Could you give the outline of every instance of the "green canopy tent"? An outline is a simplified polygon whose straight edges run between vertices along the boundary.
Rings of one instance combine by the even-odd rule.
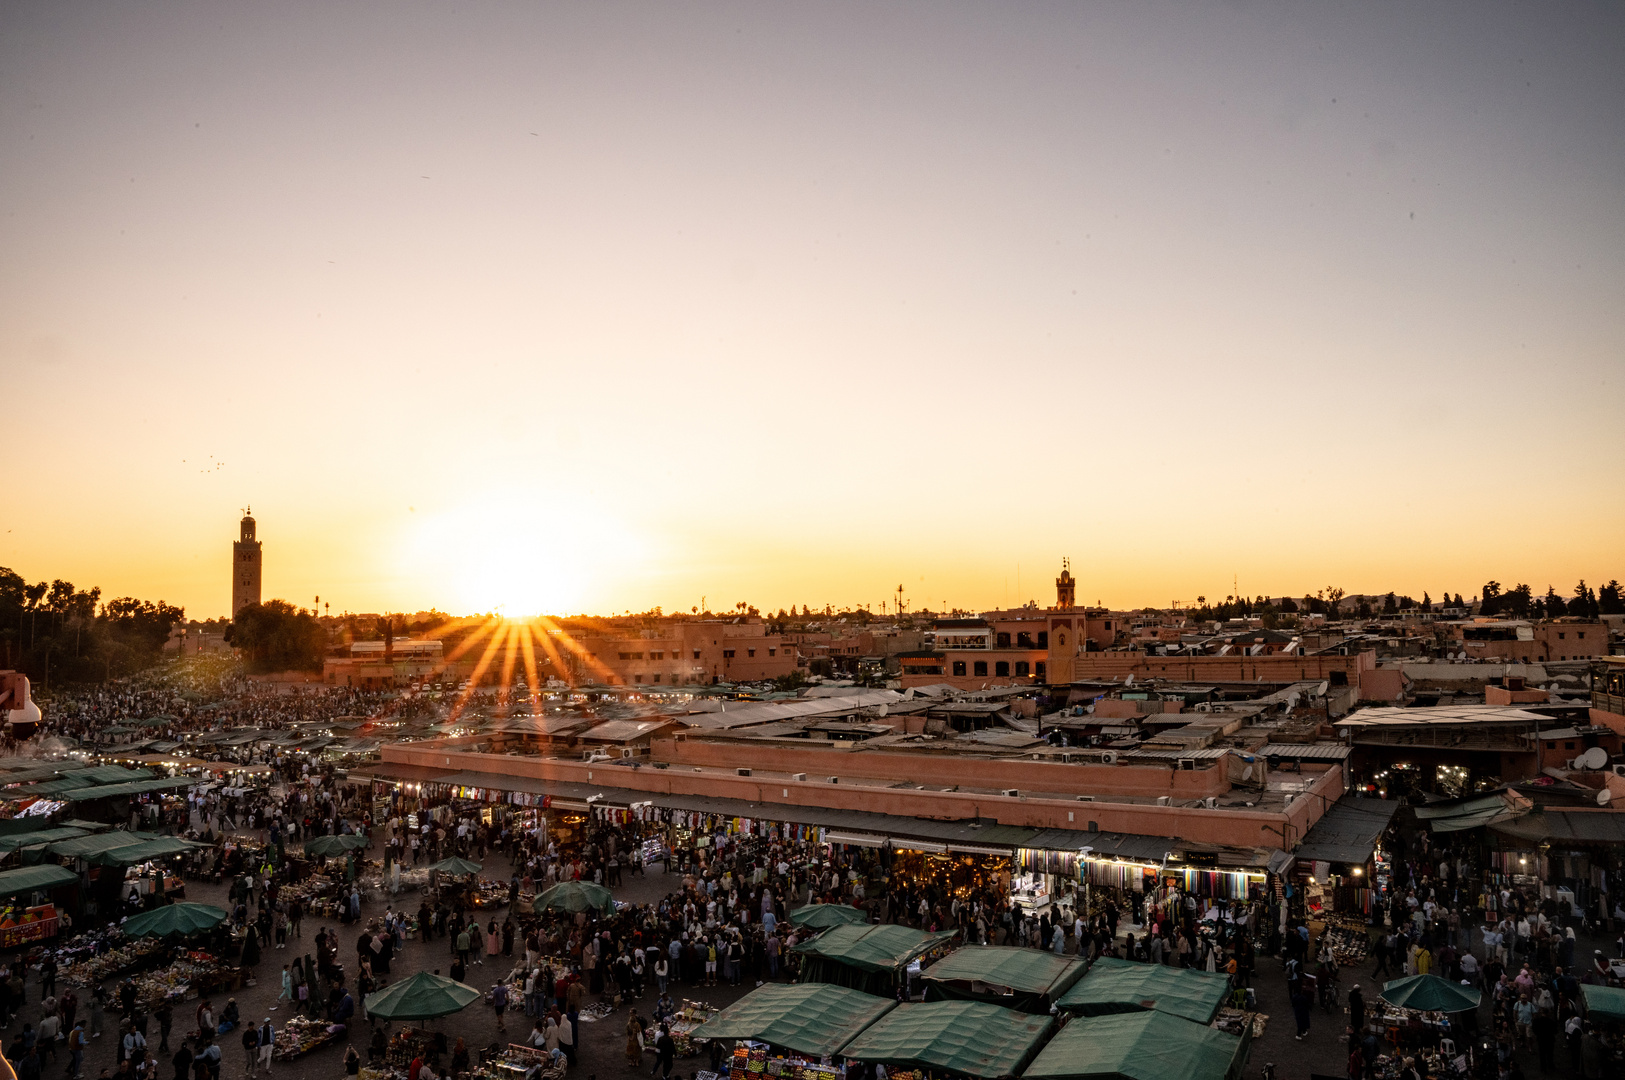
[[[431,973],[419,972],[365,998],[366,1015],[392,1021],[432,1019],[458,1012],[482,996],[480,991],[471,986]]]
[[[1391,1005],[1415,1011],[1457,1013],[1476,1009],[1481,999],[1481,991],[1465,987],[1431,974],[1423,974],[1394,980],[1385,983],[1380,996]]]
[[[985,1080],[1020,1075],[1054,1026],[1054,1018],[1023,1013],[970,1000],[900,1004],[854,1038],[840,1053],[847,1058],[905,1068],[949,1072]]]
[[[802,981],[831,983],[888,997],[893,996],[910,963],[931,950],[946,944],[956,936],[957,931],[930,933],[895,924],[845,925],[833,927],[817,937],[794,946],[803,957]]]
[[[1612,987],[1581,984],[1581,994],[1585,1006],[1587,1018],[1595,1022],[1617,1023],[1625,1020],[1625,989]]]
[[[321,856],[328,857],[341,856],[350,851],[363,848],[368,844],[367,838],[349,833],[348,835],[332,835],[315,837],[305,842],[304,851],[307,856]]]
[[[123,933],[130,938],[151,937],[166,938],[191,936],[214,928],[227,918],[228,913],[220,908],[204,904],[184,902],[172,904],[131,916],[121,926]]]
[[[1229,975],[1103,957],[1095,962],[1087,975],[1077,981],[1056,1003],[1061,1010],[1084,1016],[1152,1010],[1202,1024],[1211,1023],[1229,993]]]
[[[76,858],[88,858],[113,848],[147,842],[160,838],[156,835],[136,831],[115,830],[105,833],[86,835],[51,843],[43,849],[45,854]]]
[[[548,910],[561,910],[570,912],[595,911],[609,911],[613,909],[613,896],[607,888],[590,883],[570,881],[560,883],[547,889],[535,898],[532,908],[539,914]]]
[[[483,868],[481,863],[453,856],[428,865],[428,869],[439,873],[460,876],[478,874]]]
[[[66,868],[52,864],[19,867],[0,872],[0,897],[10,896],[28,892],[51,889],[79,881],[79,876]]]
[[[161,837],[156,839],[117,847],[93,854],[87,858],[92,864],[104,866],[129,866],[168,856],[181,854],[194,848],[208,846],[174,837]]]
[[[1074,1019],[1051,1040],[1024,1073],[1023,1080],[1238,1080],[1247,1060],[1250,1040],[1162,1012],[1149,1010]]]
[[[894,1001],[828,984],[769,984],[754,990],[693,1031],[692,1036],[699,1039],[753,1039],[811,1056],[835,1055],[849,1041],[897,1005]]]
[[[996,946],[967,946],[948,955],[923,972],[926,1000],[975,1000],[1027,1012],[1047,1014],[1056,1000],[1085,974],[1088,965],[1078,959],[1057,956],[1047,951],[1028,948]]]
[[[821,929],[842,925],[858,925],[870,923],[869,914],[858,908],[843,904],[810,904],[790,910],[786,916],[793,925]]]
[[[30,832],[18,833],[0,837],[0,852],[12,851],[20,848],[66,840],[86,835],[86,830],[76,827],[59,826]]]

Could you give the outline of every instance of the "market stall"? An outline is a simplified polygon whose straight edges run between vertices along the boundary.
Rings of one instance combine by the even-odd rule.
[[[1086,973],[1088,967],[1083,961],[1029,948],[972,945],[955,950],[922,972],[926,1000],[974,1000],[1032,1013],[1049,1013],[1056,1001]]]
[[[694,1039],[746,1039],[814,1057],[835,1054],[853,1038],[895,1007],[895,1002],[831,984],[770,984],[757,988],[692,1031]]]
[[[1481,999],[1481,992],[1431,974],[1423,974],[1389,981],[1382,987],[1373,1021],[1386,1030],[1388,1042],[1397,1047],[1422,1053],[1431,1052],[1452,1030],[1452,1017],[1476,1011]]]
[[[613,894],[607,889],[594,884],[576,881],[566,881],[550,887],[537,896],[533,903],[534,911],[539,914],[549,910],[558,910],[574,913],[584,911],[607,912],[613,910],[614,904]]]
[[[944,950],[958,934],[958,930],[932,933],[894,924],[835,926],[809,941],[797,944],[793,950],[803,957],[802,979],[806,982],[825,982],[892,997],[900,983],[906,984],[910,963],[924,959],[935,950]]]
[[[840,925],[858,925],[870,923],[870,915],[865,911],[852,905],[829,903],[814,903],[790,910],[786,916],[791,923],[797,926],[819,929]]]
[[[1081,1016],[1090,1016],[1143,1010],[1161,1012],[1200,1024],[1211,1024],[1229,994],[1229,975],[1191,969],[1141,963],[1103,956],[1056,1003],[1062,1011]]]
[[[901,1004],[876,1020],[843,1048],[842,1055],[849,1059],[886,1065],[890,1076],[915,1071],[991,1080],[1021,1075],[1055,1025],[1055,1020],[969,1000]]]
[[[1251,1037],[1233,1035],[1162,1012],[1148,1010],[1075,1019],[1054,1036],[1024,1073],[1024,1080],[1239,1080],[1246,1063]]]

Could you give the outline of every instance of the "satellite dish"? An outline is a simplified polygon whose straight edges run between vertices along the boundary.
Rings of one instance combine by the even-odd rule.
[[[883,718],[888,715],[889,709],[887,704],[881,704],[877,711],[877,716]]]
[[[1125,687],[1132,686],[1134,682],[1134,676],[1131,672],[1127,677],[1124,684]]]
[[[1604,787],[1598,791],[1596,800],[1599,805],[1604,806],[1608,805],[1611,801],[1612,797],[1612,793],[1608,788]]]
[[[1313,696],[1319,697],[1324,696],[1327,692],[1329,688],[1329,681],[1321,681],[1317,686]]]
[[[1253,773],[1253,765],[1248,765],[1244,770],[1241,778],[1244,780],[1251,780]]]
[[[1608,762],[1608,752],[1600,747],[1594,747],[1587,750],[1579,759],[1584,768],[1594,770],[1604,769]]]
[[[907,701],[912,701],[915,695],[915,691],[914,688],[909,688],[903,692],[902,700]]]

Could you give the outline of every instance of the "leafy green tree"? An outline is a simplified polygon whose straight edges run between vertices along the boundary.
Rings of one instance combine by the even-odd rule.
[[[228,632],[228,641],[241,651],[250,669],[259,672],[321,669],[326,645],[326,635],[315,616],[280,599],[274,599],[260,604],[247,606],[237,613]]]
[[[1620,583],[1615,579],[1611,579],[1607,584],[1599,588],[1597,595],[1599,609],[1598,614],[1625,614],[1625,597],[1622,597]]]
[[[1501,584],[1493,580],[1486,583],[1483,588],[1480,609],[1480,614],[1486,616],[1492,616],[1498,613],[1501,607]]]

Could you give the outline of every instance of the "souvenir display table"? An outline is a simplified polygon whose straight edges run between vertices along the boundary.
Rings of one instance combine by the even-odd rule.
[[[1364,920],[1357,917],[1330,914],[1324,917],[1325,927],[1323,935],[1330,944],[1335,958],[1341,966],[1358,966],[1367,960],[1369,949],[1369,937]]]
[[[243,976],[241,969],[224,964],[207,952],[191,951],[169,966],[135,977],[137,1000],[149,1011],[165,1001],[174,1002],[195,999],[203,995],[234,992],[241,988]]]
[[[67,984],[83,988],[140,971],[160,961],[166,947],[156,939],[126,940],[115,928],[96,933],[94,942],[79,944],[83,939],[94,935],[82,935],[58,953],[59,979]],[[68,962],[63,961],[64,951],[72,957]],[[95,951],[100,946],[106,946],[105,951]]]
[[[325,1021],[298,1016],[288,1017],[280,1029],[276,1031],[273,1056],[276,1061],[290,1061],[303,1056],[321,1047],[337,1041],[341,1030],[338,1025],[332,1025]]]
[[[685,999],[677,1012],[673,1014],[670,1024],[670,1032],[676,1047],[677,1056],[684,1057],[698,1053],[698,1049],[692,1037],[693,1030],[716,1015],[721,1010],[710,1005]]]
[[[509,1044],[505,1049],[481,1061],[471,1072],[472,1080],[521,1080],[534,1069],[546,1070],[549,1064],[549,1055],[547,1051],[520,1044]]]

